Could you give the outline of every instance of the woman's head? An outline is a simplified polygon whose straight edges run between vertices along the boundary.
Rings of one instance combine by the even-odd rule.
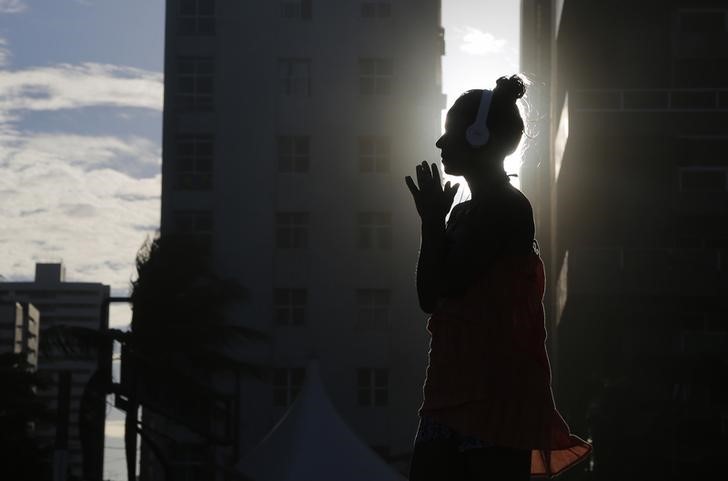
[[[459,97],[447,113],[445,132],[435,145],[442,150],[442,161],[445,172],[454,175],[464,175],[476,168],[479,163],[501,161],[518,147],[525,125],[515,102],[525,94],[525,86],[521,78],[515,75],[510,77],[499,78],[493,91],[486,122],[490,135],[486,144],[481,146],[471,146],[466,137],[466,130],[476,119],[481,102],[483,90],[469,90]]]

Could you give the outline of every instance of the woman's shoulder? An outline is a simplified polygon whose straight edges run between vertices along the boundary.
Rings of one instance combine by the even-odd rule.
[[[532,215],[532,207],[530,201],[521,191],[510,184],[504,185],[504,187],[493,192],[481,201],[470,206],[470,210],[486,215],[501,214],[509,218],[519,214]]]

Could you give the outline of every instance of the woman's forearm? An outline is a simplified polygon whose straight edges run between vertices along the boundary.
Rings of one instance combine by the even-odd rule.
[[[445,223],[444,219],[423,220],[421,232],[421,243],[417,267],[416,280],[419,303],[423,311],[427,313],[432,313],[436,307],[443,280],[444,268],[445,234]]]

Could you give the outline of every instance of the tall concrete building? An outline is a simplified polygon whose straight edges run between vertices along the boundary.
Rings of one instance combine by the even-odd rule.
[[[29,308],[28,313],[40,318],[40,339],[44,338],[43,331],[55,326],[75,326],[96,329],[106,329],[108,320],[103,314],[106,299],[110,296],[110,287],[100,283],[66,282],[64,265],[55,263],[46,264],[37,263],[35,273],[35,280],[28,282],[0,282],[0,301],[35,306],[37,315]],[[79,417],[81,398],[89,379],[99,366],[98,353],[94,348],[71,357],[50,349],[38,355],[38,370],[47,374],[52,383],[38,394],[52,413],[57,410],[62,377],[70,377],[70,390],[67,449],[61,455],[70,473],[81,480],[83,473],[81,440],[79,434]],[[103,426],[105,418],[96,420],[94,432],[99,434],[93,444],[96,448],[93,454],[96,470],[94,479],[102,479],[104,436]],[[41,442],[54,446],[59,424],[53,420],[37,425],[37,434]],[[99,406],[92,406],[96,412],[105,412],[105,399]]]
[[[31,369],[37,369],[38,361],[39,315],[38,310],[31,303],[7,302],[0,301],[0,353],[9,353],[22,354]]]
[[[403,180],[422,159],[439,159],[434,143],[440,133],[440,115],[445,103],[441,87],[441,56],[445,52],[439,0],[356,1],[312,0],[238,2],[233,0],[167,0],[163,160],[162,233],[187,233],[205,241],[206,252],[219,275],[235,277],[249,292],[249,299],[230,310],[230,320],[269,333],[273,341],[264,346],[240,346],[252,360],[271,366],[266,382],[241,377],[234,450],[217,463],[232,465],[269,431],[291,403],[303,381],[304,366],[312,355],[320,360],[323,381],[336,407],[354,431],[388,460],[398,458],[404,470],[414,437],[426,363],[427,343],[424,314],[418,309],[414,281],[419,235],[418,217]],[[155,476],[142,467],[143,476]]]
[[[548,230],[547,245],[551,275],[549,308],[557,333],[557,401],[576,432],[590,432],[595,448],[593,472],[580,474],[587,479],[692,479],[722,474],[722,456],[728,448],[728,315],[725,297],[728,290],[728,159],[728,5],[718,1],[571,1],[523,0],[522,5],[522,69],[534,77],[537,104],[545,116],[540,128],[544,140],[526,160],[523,188],[537,199],[540,231]]]

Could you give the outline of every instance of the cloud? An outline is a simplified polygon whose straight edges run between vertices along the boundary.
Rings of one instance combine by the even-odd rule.
[[[21,0],[0,0],[0,14],[3,13],[9,14],[20,13],[27,9],[27,5]]]
[[[118,130],[104,131],[96,125],[92,130],[100,135],[90,135],[83,125],[75,122],[81,109],[101,109],[111,117],[125,116],[131,123],[140,118],[161,117],[164,78],[161,73],[131,67],[96,63],[62,64],[14,70],[0,70],[0,181],[0,242],[3,254],[0,258],[0,274],[10,281],[32,280],[36,262],[64,262],[68,281],[99,282],[110,285],[115,296],[126,296],[134,270],[135,255],[147,236],[154,234],[160,223],[161,163],[160,139],[151,139],[140,135],[120,134]],[[112,305],[110,324],[115,327],[127,328],[132,313],[127,305]],[[31,120],[50,112],[60,112],[68,118],[53,126],[54,131],[43,131]],[[6,65],[11,54],[6,41],[0,37],[0,66]],[[20,11],[23,3],[0,0],[0,12]]]
[[[462,43],[459,47],[461,50],[471,55],[481,56],[503,53],[506,43],[506,39],[498,38],[491,34],[470,26],[466,26],[464,31],[461,31],[462,35]]]
[[[33,134],[18,139],[12,149],[0,149],[0,168],[3,172],[0,182],[0,217],[4,220],[0,230],[0,238],[9,240],[3,247],[4,254],[0,259],[0,272],[9,279],[32,279],[35,262],[64,260],[68,281],[101,282],[126,291],[134,268],[134,257],[146,236],[153,234],[159,224],[161,182],[159,148],[151,142],[111,137],[93,137],[73,136],[81,148],[75,151],[73,143],[63,140],[63,135]],[[123,172],[124,156],[116,151],[119,145],[127,145],[131,149],[138,148],[140,157],[155,158],[157,172],[154,176],[138,177]],[[56,145],[55,152],[44,147]]]
[[[99,135],[84,134],[72,121],[61,125],[62,132],[35,131],[30,124],[20,129],[21,121],[32,113],[98,107],[114,110],[124,109],[133,119],[136,107],[161,116],[162,98],[162,77],[160,73],[120,66],[87,63],[76,65],[66,64],[12,71],[0,71],[0,186],[0,238],[3,242],[3,254],[0,258],[0,271],[8,280],[32,280],[36,261],[64,261],[68,281],[100,282],[110,285],[116,293],[126,294],[134,268],[135,255],[145,238],[159,227],[161,180],[161,149],[159,140],[135,135],[121,135],[116,132]],[[128,315],[122,315],[112,322],[116,325],[128,324]]]
[[[74,109],[93,106],[132,107],[161,111],[163,100],[163,74],[131,67],[94,63],[84,63],[77,65],[63,64],[12,71],[0,71],[0,111],[51,111],[63,109]]]
[[[0,159],[0,166],[4,163],[8,168],[37,174],[37,177],[27,177],[23,180],[33,186],[37,182],[43,182],[44,178],[56,176],[56,170],[64,167],[77,167],[84,172],[109,169],[126,174],[134,178],[152,178],[159,174],[161,167],[161,150],[158,144],[146,138],[135,136],[122,137],[114,136],[90,136],[75,134],[38,133],[26,136],[19,133],[11,138],[13,146],[6,144],[7,151]],[[130,195],[135,193],[124,193]]]

